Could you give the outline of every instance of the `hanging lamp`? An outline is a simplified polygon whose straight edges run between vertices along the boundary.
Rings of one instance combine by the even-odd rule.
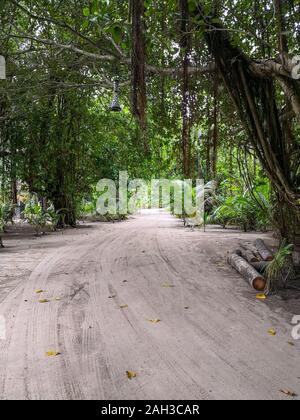
[[[122,110],[122,108],[119,102],[119,90],[120,92],[119,85],[119,80],[115,80],[114,85],[114,95],[113,100],[110,106],[110,111],[115,112],[121,112]]]

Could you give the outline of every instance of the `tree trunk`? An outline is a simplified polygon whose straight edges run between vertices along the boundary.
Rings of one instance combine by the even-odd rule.
[[[190,146],[190,112],[189,107],[190,103],[189,82],[189,70],[188,70],[190,62],[189,56],[190,48],[189,21],[188,3],[187,0],[180,0],[181,16],[181,39],[180,43],[182,58],[183,77],[182,84],[182,142],[183,164],[183,170],[185,178],[190,178],[190,171],[191,173],[190,162],[191,153]]]
[[[269,264],[270,263],[265,261],[261,261],[259,262],[254,262],[250,264],[255,268],[255,271],[256,269],[259,273],[264,274]]]
[[[135,0],[131,2],[132,28],[132,52],[131,56],[132,64],[132,108],[133,114],[138,120],[143,131],[146,127],[146,90],[145,67],[145,59],[146,53],[144,29],[144,22],[143,20],[145,11],[144,0]]]
[[[274,0],[274,6],[277,23],[278,33],[278,48],[281,55],[281,59],[283,64],[285,63],[285,54],[288,53],[288,45],[286,33],[286,26],[284,18],[284,14],[282,8],[282,0]]]
[[[278,206],[282,201],[285,210],[289,215],[289,219],[283,217],[279,220],[281,235],[295,245],[295,260],[299,254],[299,240],[298,231],[300,212],[300,204],[299,181],[297,170],[299,158],[299,153],[290,154],[284,133],[284,128],[280,119],[279,107],[281,106],[275,84],[270,75],[259,74],[255,70],[253,63],[242,51],[231,42],[231,34],[218,23],[213,20],[219,16],[211,14],[210,18],[200,4],[196,13],[207,23],[206,39],[210,52],[215,60],[216,66],[239,114],[242,123],[248,135],[256,154],[278,197]],[[300,120],[300,90],[296,81],[283,76],[279,81],[290,101],[296,116]],[[284,52],[286,48],[283,31],[284,23],[278,2],[277,3],[277,20],[280,26],[279,33],[280,47]],[[297,142],[293,142],[292,147],[297,151]]]
[[[300,267],[300,218],[297,212],[293,206],[287,205],[284,201],[280,200],[278,206],[276,210],[276,219],[279,221],[278,226],[282,240],[286,239],[288,243],[294,245],[293,259],[296,266]]]
[[[56,196],[52,198],[53,203],[55,210],[55,211],[59,211],[59,220],[57,226],[59,228],[63,228],[66,226],[74,227],[75,228],[77,224],[76,211],[73,205],[67,197],[63,194],[57,194]]]
[[[207,110],[208,129],[206,139],[206,174],[207,180],[211,180],[212,178],[212,174],[211,155],[211,133],[210,126],[211,120],[210,103],[208,103]]]
[[[241,249],[236,252],[237,256],[238,255],[245,259],[246,261],[250,263],[250,264],[259,262],[261,260],[258,257],[253,254],[250,250],[245,249]]]
[[[11,184],[11,194],[12,204],[17,205],[18,201],[17,195],[18,197],[17,185],[17,181],[14,179],[12,179]]]
[[[219,142],[219,120],[218,122],[219,114],[219,110],[218,89],[218,81],[216,76],[214,77],[213,88],[214,103],[213,106],[213,132],[212,153],[212,166],[211,164],[212,172],[212,178],[216,180],[217,172],[218,150]]]
[[[264,261],[269,261],[269,262],[274,260],[274,256],[271,251],[270,251],[262,239],[258,239],[255,241],[255,245],[260,255]]]
[[[266,281],[263,276],[256,271],[250,264],[241,257],[235,253],[234,253],[230,255],[228,259],[228,263],[240,273],[246,281],[250,284],[252,288],[258,291],[264,291],[266,287]]]

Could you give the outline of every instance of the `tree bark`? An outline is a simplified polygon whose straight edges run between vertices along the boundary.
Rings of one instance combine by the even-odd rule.
[[[220,74],[238,112],[242,123],[247,133],[257,156],[274,189],[278,195],[278,202],[283,201],[287,212],[295,215],[289,219],[293,220],[293,225],[281,224],[280,229],[283,238],[288,238],[295,245],[296,253],[298,249],[298,234],[295,227],[299,225],[300,203],[299,183],[297,176],[297,170],[293,172],[293,168],[297,167],[295,160],[299,159],[299,154],[287,154],[287,146],[279,111],[280,102],[278,98],[274,81],[274,75],[282,75],[281,84],[286,94],[288,93],[295,113],[300,121],[300,105],[299,82],[291,78],[291,64],[288,58],[284,64],[265,60],[266,74],[263,70],[263,65],[252,62],[241,49],[232,44],[230,34],[221,24],[214,21],[217,16],[212,13],[209,17],[202,7],[198,6],[196,14],[207,22],[206,39],[210,52],[216,63],[216,68]],[[284,41],[284,33],[282,33],[280,44],[282,49],[286,48]],[[293,146],[297,151],[297,142]],[[273,71],[273,79],[269,74]]]
[[[241,257],[235,253],[232,253],[228,259],[228,263],[239,272],[246,281],[250,284],[252,288],[258,291],[264,291],[266,287],[266,281],[263,276],[256,271],[250,264]]]
[[[277,23],[278,30],[277,34],[278,38],[278,47],[281,57],[282,63],[285,64],[285,59],[286,55],[288,52],[288,45],[286,33],[286,26],[282,8],[282,1],[280,0],[274,0],[274,6]]]
[[[77,225],[76,211],[74,207],[68,198],[62,193],[58,193],[57,195],[52,198],[53,204],[56,212],[60,211],[59,212],[59,220],[57,226],[59,228],[63,228],[67,226],[74,227],[74,229]]]
[[[189,17],[188,4],[187,0],[180,0],[181,18],[181,38],[180,43],[182,58],[182,68],[183,72],[182,83],[182,142],[183,164],[183,169],[184,175],[187,179],[190,178],[190,151],[190,112],[189,107],[190,103],[189,84],[189,67],[190,61],[189,57],[190,49],[190,37],[188,33],[189,31]]]
[[[255,262],[251,263],[252,267],[259,272],[259,273],[264,274],[269,264],[270,263],[265,261],[261,261],[259,262]]]
[[[142,130],[145,130],[146,126],[146,106],[147,102],[146,97],[146,89],[145,66],[146,48],[145,44],[144,25],[143,19],[145,10],[144,1],[142,0],[135,0],[131,2],[132,14],[132,53],[131,57],[132,73],[132,109],[133,115],[137,118],[140,123]]]
[[[246,249],[241,249],[235,253],[240,256],[248,262],[250,263],[250,264],[259,262],[261,260],[258,257],[253,254],[250,250]]]
[[[216,75],[214,76],[213,87],[213,95],[214,99],[213,108],[213,132],[212,153],[212,165],[211,163],[212,174],[211,174],[213,179],[216,179],[217,173],[218,150],[219,142],[219,110],[218,89],[218,81]]]
[[[258,238],[255,242],[255,245],[259,253],[264,261],[269,261],[269,262],[274,260],[274,256],[273,254],[266,245],[263,240],[259,239]]]

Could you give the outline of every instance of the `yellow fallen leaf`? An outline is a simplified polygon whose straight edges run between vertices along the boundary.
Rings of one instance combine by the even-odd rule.
[[[261,300],[266,300],[267,298],[268,297],[264,294],[257,294],[256,297],[256,299]]]
[[[174,288],[175,286],[174,285],[169,283],[166,283],[162,285],[162,287],[167,288]]]
[[[36,294],[40,294],[44,292],[42,289],[39,289],[35,291]]]
[[[46,355],[49,357],[55,357],[60,355],[60,352],[54,351],[50,351],[46,352]]]
[[[55,297],[54,300],[56,301],[60,301],[62,299],[59,297]]]
[[[128,378],[128,379],[132,380],[130,379],[136,378],[137,374],[135,372],[131,371],[126,371],[126,374]]]
[[[148,321],[152,323],[158,323],[162,321],[159,319],[149,319]]]
[[[123,309],[128,308],[128,305],[126,304],[124,304],[119,306],[121,307],[119,308]]]
[[[280,391],[280,392],[288,396],[293,397],[297,397],[297,394],[292,391],[284,389],[283,389],[281,390]]]
[[[268,333],[273,336],[276,336],[277,332],[273,329],[272,328],[268,330]]]
[[[47,299],[43,299],[38,301],[40,302],[38,303],[49,303],[49,300]]]

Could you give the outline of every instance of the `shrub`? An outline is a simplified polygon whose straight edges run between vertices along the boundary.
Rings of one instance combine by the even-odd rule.
[[[41,232],[43,234],[45,233],[45,229],[48,223],[51,223],[51,217],[48,212],[44,212],[40,204],[34,204],[30,203],[28,204],[27,204],[24,211],[24,215],[29,224],[33,226],[36,232],[36,236],[40,236]]]
[[[229,225],[236,225],[241,227],[245,232],[254,229],[263,230],[267,230],[271,223],[271,215],[272,211],[270,202],[267,196],[267,190],[261,186],[251,191],[248,191],[242,194],[237,192],[234,196],[225,197],[221,195],[218,197],[219,205],[212,213],[212,219],[215,223],[219,223],[225,228]]]

